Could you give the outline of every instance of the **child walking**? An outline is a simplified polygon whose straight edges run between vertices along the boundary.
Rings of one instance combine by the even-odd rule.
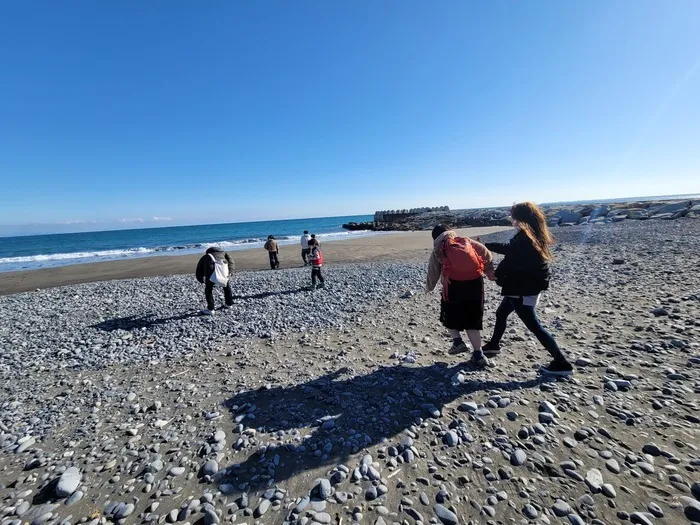
[[[549,265],[553,258],[550,249],[553,239],[547,227],[545,215],[536,204],[529,202],[514,204],[511,210],[511,220],[518,233],[507,243],[486,243],[487,249],[505,256],[495,272],[496,282],[502,289],[502,301],[496,312],[496,321],[492,337],[483,348],[486,355],[497,355],[500,351],[500,341],[505,331],[508,317],[514,311],[525,325],[552,356],[553,360],[549,365],[540,367],[543,373],[553,375],[571,375],[574,369],[560,349],[552,335],[542,327],[535,310],[541,292],[548,289],[550,276]]]
[[[494,276],[491,252],[483,245],[469,238],[458,237],[456,233],[445,225],[439,224],[432,231],[434,246],[429,262],[426,291],[431,292],[442,278],[443,290],[441,301],[440,320],[448,330],[453,340],[452,346],[449,350],[449,354],[458,354],[468,350],[460,334],[465,330],[473,351],[470,364],[478,368],[486,367],[490,363],[481,348],[481,331],[483,327],[484,297],[484,275],[493,280]]]
[[[323,262],[323,256],[320,248],[320,244],[318,240],[314,238],[309,240],[309,246],[310,250],[309,260],[312,266],[312,271],[311,275],[312,283],[311,289],[315,289],[317,287],[316,282],[320,280],[319,288],[323,288],[325,285],[325,281],[321,271]]]

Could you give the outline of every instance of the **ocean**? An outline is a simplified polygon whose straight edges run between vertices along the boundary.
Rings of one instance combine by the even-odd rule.
[[[323,242],[372,235],[376,232],[361,231],[353,232],[342,229],[342,223],[370,221],[374,219],[372,215],[351,216],[236,223],[137,229],[95,232],[24,236],[0,238],[0,272],[34,269],[92,262],[162,255],[173,255],[201,253],[209,246],[218,246],[227,251],[262,247],[268,235],[274,235],[280,244],[296,244],[305,229],[314,234]]]

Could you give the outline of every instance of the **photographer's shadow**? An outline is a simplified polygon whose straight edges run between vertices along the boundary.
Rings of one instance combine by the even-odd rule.
[[[424,367],[397,365],[380,368],[367,375],[354,375],[352,370],[345,368],[304,383],[283,387],[262,388],[238,394],[224,403],[241,432],[233,446],[248,458],[233,466],[233,473],[222,481],[252,491],[268,487],[309,470],[324,467],[328,470],[343,463],[352,455],[385,440],[391,446],[397,435],[424,419],[435,416],[447,404],[462,396],[477,392],[499,389],[505,391],[536,387],[546,380],[542,376],[526,381],[469,381],[453,384],[452,379],[464,366],[447,367],[443,362]]]

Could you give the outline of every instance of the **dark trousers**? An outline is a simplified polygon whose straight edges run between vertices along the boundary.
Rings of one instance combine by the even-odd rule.
[[[517,298],[504,297],[496,312],[496,321],[491,341],[494,345],[499,343],[506,329],[507,319],[511,313],[515,312],[529,330],[548,351],[554,360],[564,360],[565,358],[552,335],[543,328],[538,318],[534,307],[523,305],[523,301],[521,297]]]
[[[275,269],[279,267],[278,253],[276,252],[269,252],[269,257],[271,269]]]
[[[321,272],[321,267],[314,267],[313,266],[311,275],[312,281],[312,285],[316,284],[317,279],[322,283],[324,283],[324,278]]]
[[[309,264],[308,257],[310,255],[311,249],[309,248],[303,248],[301,251],[301,256],[305,265]]]
[[[207,279],[205,286],[205,296],[207,304],[207,309],[211,310],[215,310],[215,304],[213,296],[213,290],[216,286],[214,283]],[[233,296],[231,286],[231,280],[229,280],[227,286],[223,288],[225,299],[225,304],[229,306],[233,305]]]

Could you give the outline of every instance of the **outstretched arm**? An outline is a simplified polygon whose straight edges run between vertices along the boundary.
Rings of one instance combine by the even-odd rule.
[[[492,252],[498,253],[503,255],[507,255],[510,251],[510,243],[484,243],[485,248]]]
[[[491,253],[487,247],[479,242],[469,238],[470,243],[477,254],[482,260],[484,265],[484,273],[489,280],[495,280],[494,268],[493,263],[493,257]]]

